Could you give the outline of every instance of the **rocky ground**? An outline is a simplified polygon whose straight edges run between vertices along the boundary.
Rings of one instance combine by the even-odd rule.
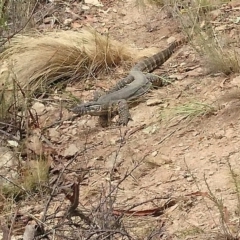
[[[157,70],[156,74],[163,76],[166,80],[177,80],[168,86],[153,90],[144,97],[143,101],[131,109],[132,120],[126,128],[113,125],[105,129],[97,125],[97,117],[85,116],[47,129],[45,136],[58,155],[51,159],[57,167],[60,160],[65,166],[69,159],[76,155],[72,169],[77,170],[71,176],[86,168],[90,171],[80,189],[80,204],[89,210],[94,202],[99,201],[99,192],[109,192],[109,185],[116,186],[123,179],[117,190],[114,208],[124,210],[134,205],[139,204],[134,210],[142,211],[140,216],[125,217],[129,227],[132,227],[139,239],[144,239],[145,234],[151,229],[164,224],[164,238],[177,239],[220,239],[219,233],[223,233],[219,206],[223,207],[224,217],[231,232],[237,236],[239,216],[237,193],[231,168],[235,174],[235,181],[239,181],[239,154],[240,128],[239,121],[240,105],[238,91],[240,80],[237,74],[213,74],[209,71],[206,59],[195,50],[191,43],[181,46],[167,62]],[[142,49],[150,47],[164,48],[173,40],[182,36],[180,20],[169,13],[168,9],[147,5],[143,8],[137,6],[135,0],[125,1],[103,1],[102,6],[78,3],[63,5],[55,11],[58,15],[65,9],[60,28],[77,29],[89,24],[105,35],[107,31],[110,36],[126,44]],[[224,34],[233,40],[237,38],[239,30],[238,18],[240,7],[240,0],[209,12],[218,35]],[[95,82],[96,88],[106,89],[126,74],[126,69],[119,68],[108,76]],[[36,103],[35,108],[39,115],[39,120],[42,125],[47,118],[56,119],[59,115],[58,109],[51,109],[42,103]],[[39,26],[39,30],[55,27],[50,13]],[[147,212],[159,208],[165,208],[162,213],[152,216]],[[92,91],[76,93],[87,99],[91,98]],[[74,85],[66,89],[71,91],[79,86]],[[36,140],[33,148],[38,149],[38,144]],[[167,205],[168,200],[174,202],[171,206]],[[71,113],[63,112],[67,117]]]

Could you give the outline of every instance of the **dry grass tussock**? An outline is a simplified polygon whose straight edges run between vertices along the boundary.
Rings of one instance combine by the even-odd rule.
[[[100,35],[93,30],[85,29],[80,32],[68,31],[50,32],[43,35],[36,34],[25,36],[19,35],[13,38],[5,51],[0,54],[0,61],[4,63],[0,68],[1,103],[3,99],[9,101],[9,96],[13,96],[15,104],[16,98],[21,98],[22,92],[26,96],[32,96],[37,90],[46,91],[46,86],[55,82],[63,81],[80,81],[80,80],[106,70],[110,67],[118,64],[123,60],[131,60],[135,51],[126,47],[122,43],[109,39],[109,37]],[[21,90],[16,92],[17,88]]]
[[[4,61],[11,67],[11,61],[14,62],[13,66],[9,70],[15,74],[18,77],[22,84],[29,84],[34,85],[39,78],[52,82],[66,77],[71,80],[79,79],[88,75],[90,69],[92,74],[107,67],[118,64],[122,60],[127,60],[131,57],[130,52],[123,44],[112,40],[105,36],[102,36],[94,31],[86,29],[80,32],[69,31],[51,32],[39,36],[35,35],[31,36],[18,36],[13,38],[7,50],[0,55],[0,59]]]
[[[188,33],[188,35],[194,36],[194,41],[191,41],[191,45],[198,53],[202,55],[205,60],[207,68],[209,69],[209,72],[213,73],[220,72],[228,75],[235,72],[239,72],[239,52],[232,42],[231,37],[227,33],[223,33],[216,30],[216,25],[213,20],[212,10],[219,9],[225,4],[229,2],[228,0],[217,0],[213,1],[207,0],[202,1],[198,0],[197,1],[193,1],[187,6],[181,9],[176,10],[175,13],[176,17],[178,17],[181,23],[183,31]],[[219,17],[225,12],[222,9],[221,15],[219,12]],[[180,2],[176,0],[175,2]]]
[[[204,37],[205,35],[202,31],[198,36],[197,40],[198,48],[196,48],[197,51],[204,56],[204,58],[208,67],[209,72],[214,73],[220,72],[225,74],[228,75],[232,73],[239,73],[240,69],[240,63],[239,54],[236,48],[235,47],[228,44],[228,37],[221,37],[219,36],[214,38],[209,35],[208,37]]]
[[[168,9],[169,13],[180,22],[183,32],[190,36],[194,36],[194,41],[190,41],[190,43],[197,52],[202,55],[205,60],[208,70],[212,73],[220,72],[227,75],[233,73],[240,72],[240,67],[239,50],[232,44],[232,38],[227,34],[217,31],[216,30],[216,26],[211,15],[211,11],[218,9],[230,2],[229,0],[196,0],[192,1],[172,0],[168,1],[162,0],[136,0],[136,3],[140,6],[146,7],[146,3],[153,4],[159,6],[160,10],[162,8]],[[235,40],[239,42],[239,39]]]

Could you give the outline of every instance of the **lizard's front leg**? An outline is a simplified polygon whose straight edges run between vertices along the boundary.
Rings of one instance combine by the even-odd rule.
[[[122,125],[126,126],[128,124],[129,120],[132,120],[129,110],[128,104],[126,100],[125,99],[121,99],[116,102],[116,106],[119,117],[119,124]]]

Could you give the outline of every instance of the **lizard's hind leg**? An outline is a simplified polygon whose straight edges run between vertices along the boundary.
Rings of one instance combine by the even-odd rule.
[[[158,76],[151,73],[146,73],[145,75],[147,78],[149,82],[151,82],[154,87],[162,87],[164,84],[162,78]]]

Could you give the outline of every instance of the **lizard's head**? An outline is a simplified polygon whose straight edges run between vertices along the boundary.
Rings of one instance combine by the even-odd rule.
[[[89,114],[87,115],[97,116],[102,115],[104,111],[101,104],[100,104],[96,102],[89,102],[85,103],[78,105],[71,109],[71,111],[81,116]]]

